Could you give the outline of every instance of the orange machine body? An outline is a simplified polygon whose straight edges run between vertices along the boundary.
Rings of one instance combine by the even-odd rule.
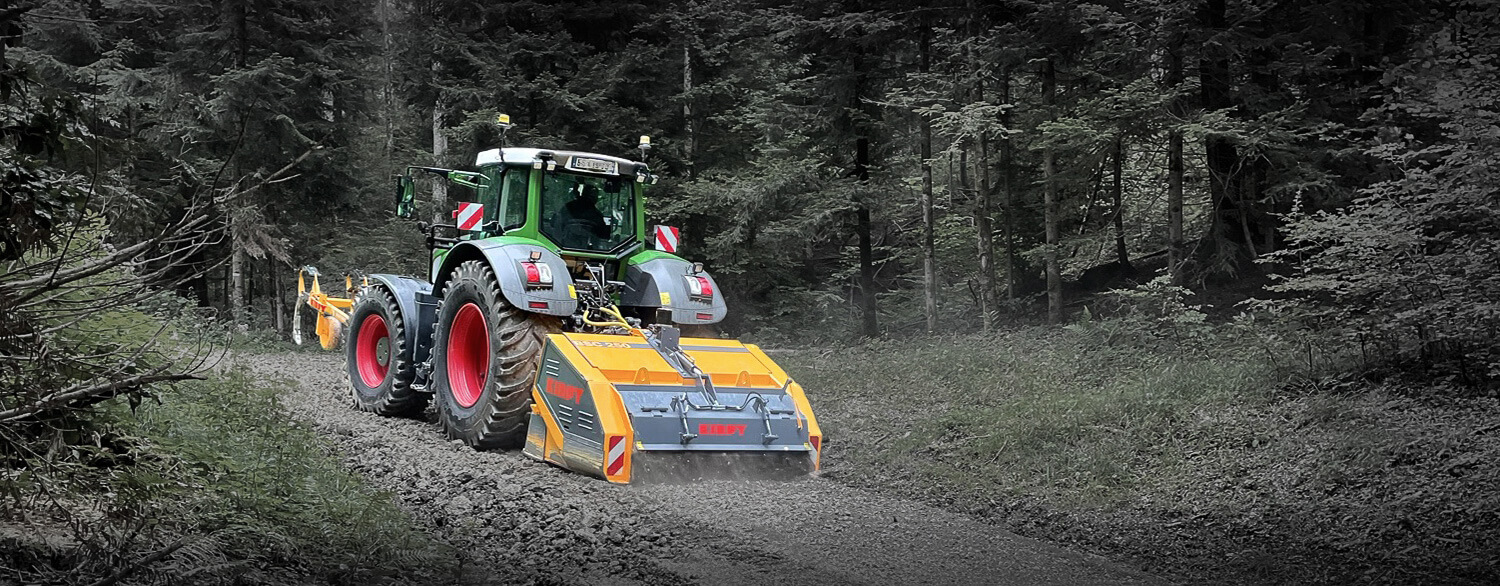
[[[639,335],[558,333],[548,335],[533,395],[534,403],[525,453],[529,456],[618,483],[631,482],[634,458],[649,452],[773,453],[782,456],[805,455],[810,471],[818,468],[822,433],[802,388],[756,346],[722,339],[682,338],[678,346],[711,382],[706,385],[697,377],[686,376],[651,340]]]

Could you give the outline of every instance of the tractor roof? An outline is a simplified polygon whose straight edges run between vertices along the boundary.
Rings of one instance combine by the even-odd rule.
[[[539,154],[546,152],[551,154],[556,160],[565,165],[570,160],[576,157],[612,162],[618,165],[618,174],[624,174],[634,171],[640,163],[626,159],[602,154],[563,150],[528,148],[504,148],[502,149],[492,149],[480,152],[477,157],[476,166],[482,166],[502,163],[511,164],[530,164],[537,159]]]

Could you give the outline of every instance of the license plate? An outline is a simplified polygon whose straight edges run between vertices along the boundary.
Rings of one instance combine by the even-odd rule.
[[[618,166],[616,162],[598,159],[579,157],[574,157],[569,161],[568,168],[581,171],[610,174],[618,174]]]

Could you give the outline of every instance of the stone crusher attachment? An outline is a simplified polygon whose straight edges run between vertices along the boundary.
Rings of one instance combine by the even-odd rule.
[[[548,335],[534,394],[525,455],[620,484],[634,480],[683,481],[721,477],[744,478],[791,477],[816,471],[822,435],[801,387],[756,346],[729,340],[679,337],[677,329],[659,326],[647,329],[629,329],[630,335],[562,333]]]

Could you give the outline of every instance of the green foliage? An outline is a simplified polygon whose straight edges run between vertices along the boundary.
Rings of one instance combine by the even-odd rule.
[[[413,528],[389,494],[374,491],[344,467],[312,430],[289,420],[278,399],[290,384],[254,378],[236,367],[209,381],[180,384],[157,400],[127,412],[122,406],[95,420],[94,431],[68,435],[51,450],[20,456],[26,467],[0,478],[0,493],[7,502],[0,523],[22,522],[10,513],[27,515],[30,531],[67,536],[60,541],[25,542],[28,547],[52,548],[28,562],[6,561],[11,568],[35,579],[84,584],[119,569],[116,565],[165,547],[177,547],[172,556],[139,572],[145,583],[220,582],[275,584],[311,580],[333,584],[362,584],[378,579],[415,581],[451,573],[450,556]]]
[[[1200,305],[1191,305],[1187,301],[1195,294],[1185,287],[1172,285],[1170,276],[1160,275],[1132,289],[1115,289],[1103,293],[1095,303],[1095,307],[1113,318],[1099,321],[1086,320],[1065,328],[1082,331],[1092,331],[1110,343],[1122,336],[1133,337],[1137,345],[1148,345],[1150,340],[1171,344],[1180,351],[1197,353],[1205,349],[1198,344],[1206,342],[1214,331]]]
[[[345,468],[310,429],[287,418],[278,396],[293,390],[290,384],[257,379],[238,367],[209,382],[186,384],[160,405],[141,408],[138,419],[124,421],[126,432],[143,437],[153,449],[167,455],[160,466],[131,471],[122,482],[158,474],[176,480],[180,489],[141,495],[152,500],[185,499],[190,530],[212,537],[223,558],[301,568],[316,576],[351,584],[375,577],[441,565],[445,555],[413,528],[388,494],[375,492]]]
[[[1500,117],[1495,105],[1500,93],[1500,65],[1493,56],[1500,50],[1500,13],[1492,6],[1464,5],[1453,18],[1422,43],[1417,59],[1388,73],[1389,100],[1368,115],[1383,124],[1371,154],[1382,159],[1391,178],[1365,188],[1351,206],[1337,211],[1305,211],[1289,227],[1297,246],[1278,257],[1284,262],[1295,262],[1295,272],[1275,289],[1302,294],[1336,322],[1352,341],[1376,345],[1398,357],[1417,357],[1428,363],[1453,361],[1458,374],[1469,383],[1487,383],[1500,376],[1500,346],[1496,345],[1500,323],[1492,293],[1500,288],[1500,212],[1494,207],[1494,187],[1500,180],[1500,137],[1494,130]]]
[[[0,59],[0,125],[0,202],[0,260],[15,261],[25,253],[39,247],[55,249],[62,229],[81,216],[89,194],[83,189],[83,177],[57,165],[53,161],[75,158],[90,134],[83,124],[78,102],[64,92],[40,83],[29,63],[7,58]]]

